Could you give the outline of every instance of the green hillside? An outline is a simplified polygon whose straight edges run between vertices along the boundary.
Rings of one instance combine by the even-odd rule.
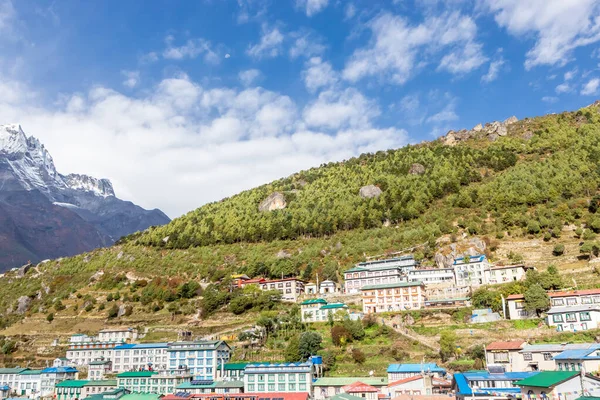
[[[520,238],[537,238],[551,248],[563,244],[585,258],[599,250],[594,237],[600,230],[600,213],[596,214],[600,176],[600,113],[596,105],[578,111],[527,119],[508,125],[508,135],[492,138],[482,132],[455,146],[447,146],[440,140],[399,149],[363,155],[343,162],[324,165],[202,207],[166,225],[124,238],[117,246],[39,265],[21,278],[13,271],[0,278],[0,325],[9,325],[25,317],[64,313],[57,301],[77,305],[69,315],[105,315],[114,304],[112,293],[120,290],[119,304],[129,304],[135,312],[157,312],[174,304],[169,311],[185,314],[207,306],[204,297],[216,295],[212,287],[200,297],[188,293],[190,282],[197,281],[204,285],[221,279],[234,271],[254,276],[300,276],[311,280],[317,272],[321,278],[340,279],[339,272],[368,256],[397,252],[415,246],[415,256],[430,265],[443,236],[450,242],[465,237],[481,237],[489,243],[488,254],[492,259],[503,258],[495,249]],[[282,192],[288,205],[285,209],[260,212],[258,205],[273,192]],[[379,197],[369,199],[359,196],[360,187],[376,184],[382,192]],[[593,287],[598,281],[586,278],[582,283]],[[17,314],[17,301],[28,304]],[[226,303],[232,300],[232,295],[215,299]],[[562,254],[557,254],[555,263],[561,264]],[[574,233],[565,234],[567,227],[573,227]],[[132,282],[143,277],[144,284]],[[112,302],[105,299],[110,292]]]

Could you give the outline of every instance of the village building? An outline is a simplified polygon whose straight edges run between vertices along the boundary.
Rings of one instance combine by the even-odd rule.
[[[366,384],[359,381],[342,387],[342,392],[351,395],[364,399],[369,400],[377,400],[379,393],[379,389],[373,386]]]
[[[267,363],[247,365],[244,372],[244,392],[253,393],[278,392],[303,392],[312,393],[313,362],[304,362],[302,363],[291,363],[271,364]]]
[[[242,288],[244,288],[248,286],[254,285],[260,288],[263,283],[266,282],[266,279],[262,278],[255,278],[253,279],[243,280],[239,282],[239,286]]]
[[[250,280],[250,279],[247,275],[243,274],[234,274],[232,275],[231,276],[231,286],[234,288],[242,288],[245,281],[246,282]]]
[[[456,278],[456,285],[459,287],[475,287],[485,285],[490,283],[490,275],[491,265],[488,261],[486,255],[475,255],[477,256],[465,257],[459,257],[454,260],[453,266]]]
[[[582,396],[596,396],[600,394],[600,378],[587,374],[581,376],[581,373],[577,371],[541,371],[535,375],[516,382],[516,384],[520,389],[520,394],[523,399],[548,399],[575,400]]]
[[[154,369],[165,369],[169,368],[167,349],[168,349],[168,343],[146,343],[142,344],[122,344],[115,347],[112,359],[112,366],[113,372],[123,372],[135,370],[147,369],[151,367]],[[172,368],[177,368],[174,362]]]
[[[600,345],[586,349],[570,350],[566,350],[559,354],[553,357],[556,365],[556,370],[561,371],[583,371],[586,373],[591,373],[597,375],[600,373]]]
[[[217,380],[222,381],[243,381],[245,367],[253,362],[230,362],[224,364],[223,368],[219,368],[217,372]]]
[[[538,374],[540,372],[504,372],[498,369],[498,372],[478,371],[459,373],[454,374],[453,379],[452,388],[456,396],[457,400],[468,400],[476,398],[479,400],[490,400],[513,399],[521,393],[521,388],[514,383]]]
[[[420,364],[412,363],[414,364],[407,363],[409,364],[390,364],[387,369],[389,383],[395,382],[400,380],[417,376],[422,376],[426,374],[434,377],[441,378],[445,377],[446,373],[446,370],[435,363],[424,363]]]
[[[106,374],[112,373],[112,361],[108,360],[101,359],[99,360],[94,360],[88,364],[88,380],[104,380]]]
[[[195,380],[216,380],[218,369],[229,361],[231,353],[231,348],[225,341],[194,341],[192,342],[179,342],[169,343],[167,351],[169,358],[169,365],[168,369],[172,371],[184,368],[188,368]]]
[[[423,282],[426,286],[433,285],[450,285],[454,286],[456,283],[454,268],[424,268],[422,269],[415,269],[408,272],[408,281],[413,282],[418,281]]]
[[[393,398],[403,395],[409,395],[413,396],[439,394],[446,394],[451,390],[452,382],[448,380],[436,377],[425,373],[426,374],[416,375],[391,382],[388,385],[389,396]]]
[[[323,295],[327,295],[336,294],[341,292],[341,285],[338,283],[331,280],[325,280],[320,283],[319,288],[319,293]]]
[[[304,286],[306,282],[302,280],[295,278],[285,278],[283,279],[271,280],[262,282],[260,286],[263,291],[267,291],[276,290],[281,293],[281,300],[284,301],[297,302],[299,296],[304,293]]]
[[[527,271],[535,269],[533,266],[527,266],[523,264],[518,265],[496,266],[492,266],[490,269],[490,275],[489,284],[498,284],[510,282],[515,281],[521,281],[525,279]]]
[[[19,388],[20,375],[22,372],[27,370],[27,368],[0,368],[0,386],[9,388],[8,392],[11,393]]]
[[[215,382],[205,381],[189,381],[181,384],[176,388],[176,392],[180,393],[183,392],[188,393],[193,395],[198,394],[207,394],[211,393],[216,394],[243,393],[244,381],[219,381]]]
[[[517,371],[521,371],[520,369],[514,370],[513,366],[519,365],[518,359],[523,358],[519,352],[527,345],[527,342],[522,340],[516,340],[514,341],[505,341],[493,342],[486,346],[485,351],[486,362],[487,366],[502,366],[504,370],[510,372]]]
[[[117,379],[112,379],[108,380],[91,380],[83,385],[82,398],[87,398],[90,396],[111,392],[117,389],[118,383]]]
[[[314,282],[310,282],[305,285],[305,294],[308,295],[312,295],[310,296],[317,295],[319,292],[319,288],[318,290],[317,284],[313,283]]]
[[[112,328],[104,329],[99,331],[97,340],[100,342],[114,342],[119,343],[136,341],[138,338],[138,331],[136,328],[124,327],[118,328]]]
[[[394,283],[362,286],[361,290],[363,306],[363,312],[366,314],[397,311],[414,310],[423,308],[425,304],[425,287],[423,283],[419,282],[400,282]]]
[[[456,396],[453,394],[444,394],[422,395],[415,395],[403,394],[398,396],[391,398],[391,400],[456,400]]]
[[[35,398],[39,397],[41,392],[42,370],[34,370],[26,369],[19,374],[19,379],[18,390],[15,390],[17,395],[21,396],[25,396],[31,398]]]
[[[78,376],[78,369],[71,367],[50,367],[42,370],[41,375],[41,397],[48,396],[54,394],[54,390],[57,384],[66,380],[77,380]]]
[[[335,320],[341,320],[346,315],[348,315],[348,306],[342,303],[329,303],[323,299],[318,298],[316,299],[308,299],[300,303],[301,317],[302,322],[310,323],[313,322],[327,322],[331,317]]]
[[[225,393],[219,394],[215,393],[188,395],[183,393],[165,396],[160,400],[197,400],[201,399],[206,400],[264,400],[268,399],[287,400],[309,400],[309,393],[305,392],[271,392],[267,394],[263,393]]]
[[[70,343],[66,355],[67,360],[74,365],[80,366],[89,365],[93,360],[102,359],[111,360],[113,356],[113,351],[119,344],[118,342],[108,341],[94,341],[90,342],[82,342]]]
[[[313,384],[313,391],[312,395],[314,400],[322,400],[331,398],[337,395],[341,395],[346,393],[344,388],[356,383],[359,382],[366,385],[377,388],[378,393],[385,394],[387,391],[388,379],[384,377],[323,377],[316,380]]]
[[[400,257],[383,260],[370,261],[357,264],[356,266],[344,272],[345,283],[344,285],[345,293],[359,293],[362,287],[369,285],[388,284],[403,282],[407,281],[408,273],[416,268],[418,264],[412,255]]]
[[[69,342],[72,343],[87,343],[95,341],[96,339],[95,337],[84,334],[78,333],[80,334],[74,334],[70,337]]]
[[[83,386],[89,381],[85,380],[66,380],[56,384],[54,391],[54,398],[58,400],[72,400],[81,399],[83,394]]]
[[[189,370],[183,368],[178,370],[146,371],[131,371],[122,373],[117,375],[118,387],[126,389],[132,392],[139,392],[152,393],[162,395],[174,392],[175,388],[183,383],[191,380],[192,376]]]
[[[110,390],[95,394],[91,394],[86,397],[85,400],[123,400],[124,396],[125,396],[131,393],[123,388],[118,388]],[[150,400],[152,399],[147,399]]]

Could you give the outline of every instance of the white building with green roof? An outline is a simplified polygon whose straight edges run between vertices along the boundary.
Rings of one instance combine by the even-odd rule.
[[[329,314],[336,320],[340,320],[346,315],[348,315],[348,306],[343,303],[329,303],[323,299],[318,298],[316,299],[307,299],[300,304],[302,322],[308,323],[317,322],[325,322],[329,320]]]
[[[345,293],[360,293],[362,287],[368,285],[373,285],[395,283],[403,282],[407,281],[408,273],[417,268],[418,263],[412,255],[382,260],[378,260],[363,262],[344,272],[345,285],[344,287]]]
[[[22,372],[27,370],[27,368],[20,368],[0,368],[0,386],[5,387],[9,387],[9,393],[16,393],[19,383],[20,379],[20,375]]]
[[[26,396],[30,398],[36,398],[40,397],[41,391],[42,374],[42,370],[33,370],[27,369],[19,374],[19,386],[16,392],[19,396]]]

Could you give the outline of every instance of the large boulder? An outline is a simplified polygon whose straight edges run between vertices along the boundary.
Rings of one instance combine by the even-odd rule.
[[[477,124],[475,127],[474,126],[472,130],[475,132],[481,132],[483,129],[483,127],[481,123]]]
[[[30,297],[26,296],[20,296],[18,300],[16,313],[20,314],[24,314],[28,309],[32,301]]]
[[[17,274],[19,277],[23,277],[33,266],[33,264],[29,263],[27,264],[22,266],[18,269]]]
[[[518,118],[516,116],[512,116],[508,118],[504,121],[505,126],[506,125],[509,125],[518,122]]]
[[[359,195],[363,198],[374,198],[378,197],[382,194],[382,190],[378,187],[374,185],[368,185],[360,188]]]
[[[422,164],[418,163],[413,163],[410,168],[409,170],[409,174],[417,175],[421,175],[425,173],[426,169],[425,168]]]
[[[263,200],[260,204],[258,208],[261,212],[278,210],[283,209],[287,206],[284,194],[280,192],[274,192]]]

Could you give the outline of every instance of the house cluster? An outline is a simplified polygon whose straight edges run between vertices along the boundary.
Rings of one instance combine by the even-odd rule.
[[[473,398],[495,400],[520,398],[524,399],[559,400],[575,400],[581,397],[592,398],[600,395],[600,380],[597,376],[600,371],[600,344],[594,343],[568,344],[530,344],[521,340],[490,343],[485,349],[487,369],[483,371],[472,371],[455,374],[453,378],[453,390],[459,399]]]
[[[550,300],[550,308],[546,313],[546,320],[548,325],[556,328],[557,331],[577,331],[595,329],[599,327],[600,319],[600,289],[590,289],[588,290],[558,291],[548,292]],[[525,307],[525,299],[523,294],[515,294],[507,297],[508,318],[515,320],[537,318],[536,312],[527,311]]]

